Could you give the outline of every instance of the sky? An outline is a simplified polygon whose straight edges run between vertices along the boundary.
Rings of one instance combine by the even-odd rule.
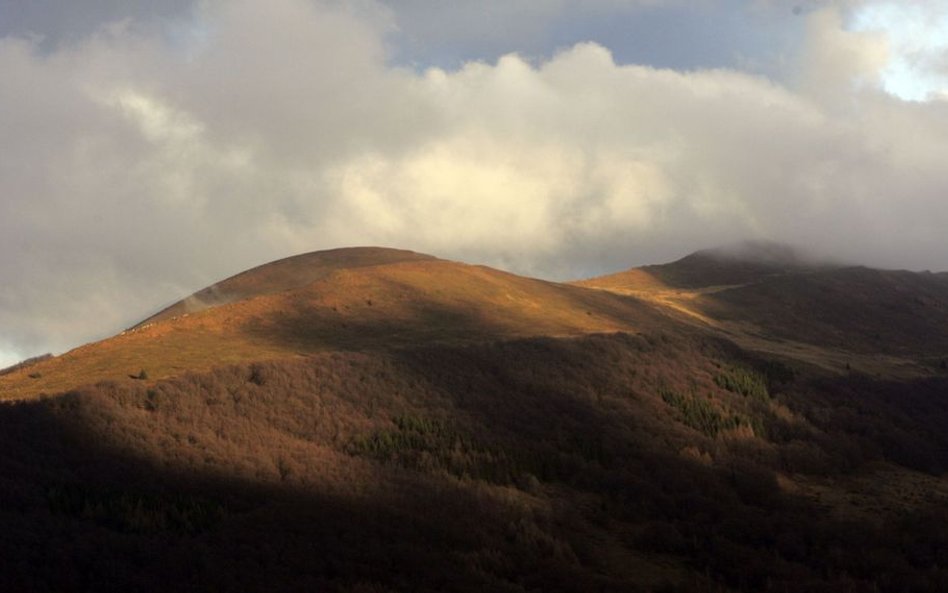
[[[252,266],[297,253],[357,244],[399,247],[550,279],[570,279],[674,259],[695,250],[752,238],[788,242],[841,259],[889,268],[948,270],[948,6],[941,2],[861,0],[455,0],[163,0],[0,0],[0,367],[45,352],[57,353],[119,331],[189,293]]]

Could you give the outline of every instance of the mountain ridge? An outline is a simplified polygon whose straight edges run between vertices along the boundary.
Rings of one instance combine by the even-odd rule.
[[[619,295],[525,277],[486,267],[447,261],[407,251],[376,248],[355,248],[311,253],[271,262],[218,282],[109,339],[88,344],[31,368],[41,377],[29,379],[22,371],[0,378],[0,397],[20,397],[65,390],[102,379],[116,380],[145,371],[153,379],[165,378],[190,370],[208,370],[218,364],[300,355],[336,349],[353,350],[388,348],[427,342],[461,342],[541,335],[575,335],[594,332],[630,331],[665,324],[663,315],[636,300]],[[202,306],[188,308],[189,301],[202,300]]]
[[[829,257],[813,254],[792,245],[766,241],[743,241],[736,243],[696,251],[681,258],[665,264],[649,264],[587,279],[577,280],[576,284],[588,286],[634,289],[640,285],[644,288],[695,289],[744,284],[769,276],[794,273],[801,274],[819,270],[846,267]]]
[[[301,287],[326,275],[336,269],[384,265],[401,261],[430,260],[437,258],[407,250],[377,247],[348,247],[304,253],[279,259],[253,267],[214,283],[166,307],[129,328],[133,329],[171,317],[197,312],[207,308],[261,295]]]
[[[120,379],[143,372],[155,379],[242,361],[306,355],[316,351],[390,348],[430,342],[455,342],[624,331],[709,332],[749,349],[821,365],[838,373],[854,367],[870,372],[926,374],[948,350],[948,275],[879,270],[838,264],[777,243],[746,242],[718,248],[701,250],[670,263],[645,266],[577,282],[560,283],[524,277],[488,267],[449,261],[411,251],[376,247],[345,248],[313,252],[276,260],[223,279],[181,300],[114,337],[29,365],[30,371],[13,369],[0,378],[0,398],[29,397],[66,390],[103,379]],[[886,327],[886,319],[899,321]]]

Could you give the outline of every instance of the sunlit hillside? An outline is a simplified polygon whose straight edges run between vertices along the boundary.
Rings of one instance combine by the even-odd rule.
[[[222,364],[284,358],[335,350],[358,351],[434,343],[459,343],[516,337],[577,335],[586,333],[648,330],[662,327],[675,332],[676,324],[659,310],[634,298],[522,277],[485,267],[451,262],[403,251],[379,249],[346,249],[304,255],[268,264],[216,284],[189,297],[117,336],[0,376],[0,399],[15,399],[67,390],[104,380],[131,380],[142,373],[151,381],[191,371],[205,371]]]

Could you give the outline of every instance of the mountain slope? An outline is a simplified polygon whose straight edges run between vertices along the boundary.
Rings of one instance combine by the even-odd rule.
[[[143,371],[151,381],[189,371],[205,371],[219,365],[296,356],[320,351],[386,349],[421,343],[451,343],[542,335],[576,335],[595,332],[636,331],[659,327],[674,331],[678,324],[661,311],[627,296],[521,277],[489,268],[450,262],[405,251],[359,248],[314,253],[274,262],[224,280],[176,304],[114,338],[92,344],[0,377],[0,399],[14,399],[64,391],[101,380],[127,380]]]
[[[948,275],[881,270],[830,263],[801,254],[787,246],[753,243],[695,253],[670,264],[647,266],[575,283],[627,295],[684,312],[698,325],[708,328],[749,349],[802,360],[839,371],[856,367],[863,371],[899,375],[924,375],[948,356]]]
[[[478,591],[619,591],[903,590],[888,583],[913,582],[917,591],[937,591],[948,583],[942,555],[948,544],[948,485],[940,475],[948,463],[945,379],[898,384],[819,377],[754,358],[712,338],[617,334],[561,338],[536,338],[357,352],[325,352],[295,359],[232,365],[155,382],[107,382],[48,399],[0,406],[0,554],[5,559],[0,584],[4,591],[127,589],[139,591],[187,590]]]
[[[232,302],[303,287],[338,270],[385,265],[401,262],[435,260],[430,256],[404,250],[364,247],[354,247],[307,253],[278,260],[245,271],[214,284],[187,297],[139,323],[136,327],[182,315],[193,313]]]
[[[580,285],[629,291],[664,289],[690,289],[694,290],[751,283],[771,277],[793,274],[801,274],[822,269],[831,269],[839,266],[786,245],[761,241],[750,241],[717,248],[698,251],[671,263],[645,266],[586,280],[575,282]]]
[[[64,391],[102,380],[127,380],[142,373],[153,380],[226,364],[298,356],[320,351],[382,349],[437,342],[453,343],[545,335],[558,336],[620,331],[712,332],[745,348],[842,372],[853,369],[899,376],[919,376],[940,368],[948,357],[948,276],[876,270],[826,263],[784,246],[767,243],[749,243],[695,253],[670,264],[648,266],[569,284],[552,283],[406,251],[375,248],[349,248],[306,254],[273,262],[225,279],[175,304],[119,335],[0,376],[0,399],[14,399]]]
[[[395,250],[362,249],[315,253],[265,265],[201,291],[200,308],[182,302],[121,335],[0,375],[0,423],[0,591],[114,590],[323,590],[347,593],[411,591],[942,591],[948,589],[948,397],[948,374],[931,358],[941,346],[938,317],[944,277],[821,265],[766,247],[762,253],[702,252],[679,261],[567,286]],[[857,351],[867,330],[884,328],[888,319],[907,325],[890,329],[892,343],[918,333],[920,349]]]
[[[870,269],[862,267],[848,267],[834,270],[822,270],[799,276],[785,275],[707,295],[699,306],[708,314],[722,320],[741,320],[752,323],[774,338],[804,341],[856,352],[922,357],[948,355],[948,279],[944,275]]]

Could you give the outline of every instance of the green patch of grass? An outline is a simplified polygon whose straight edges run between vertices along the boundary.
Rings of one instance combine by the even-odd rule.
[[[511,483],[521,475],[520,463],[500,448],[487,446],[478,442],[452,425],[440,420],[416,416],[405,415],[395,417],[392,422],[393,428],[354,439],[347,448],[350,455],[362,456],[420,471],[431,472],[443,471],[456,477],[466,477],[504,484]]]
[[[677,411],[680,421],[686,425],[699,431],[712,438],[724,431],[733,429],[743,426],[753,426],[751,420],[741,414],[729,413],[720,410],[712,404],[710,400],[694,394],[684,395],[670,389],[663,389],[659,391],[663,400]]]
[[[730,367],[714,376],[714,383],[725,390],[765,402],[770,399],[766,378],[756,371],[739,367]]]

